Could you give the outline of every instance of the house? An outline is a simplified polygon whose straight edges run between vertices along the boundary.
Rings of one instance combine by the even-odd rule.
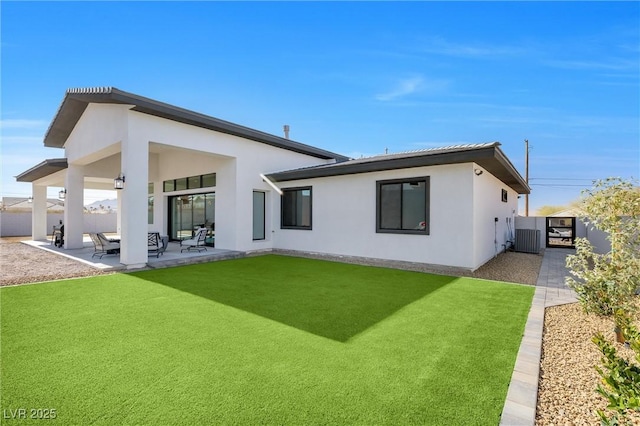
[[[82,247],[83,189],[112,189],[115,177],[122,176],[124,188],[118,192],[118,228],[121,235],[120,262],[132,269],[147,264],[147,232],[159,232],[175,240],[190,237],[195,226],[210,226],[217,248],[245,251],[281,249],[417,262],[475,270],[510,244],[518,194],[529,194],[529,187],[496,143],[462,145],[350,160],[345,156],[112,88],[69,89],[45,136],[44,145],[64,149],[64,158],[46,160],[17,176],[17,181],[33,183],[33,239],[45,238],[44,212],[48,185],[66,189],[65,215],[66,249]]]
[[[2,197],[0,204],[0,211],[6,211],[10,212],[15,211],[32,211],[32,197]],[[47,211],[51,213],[54,212],[56,213],[64,211],[64,204],[61,200],[55,199],[46,199],[46,205]]]

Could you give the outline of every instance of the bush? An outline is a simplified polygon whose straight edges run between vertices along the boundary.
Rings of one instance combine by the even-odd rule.
[[[580,208],[583,212],[582,218],[587,222],[587,226],[595,227],[605,232],[611,244],[611,251],[604,254],[597,254],[588,240],[581,238],[576,238],[576,254],[567,257],[567,265],[573,277],[567,277],[566,282],[569,287],[575,290],[585,311],[604,316],[613,316],[618,309],[631,310],[630,300],[640,285],[640,190],[630,182],[617,178],[610,178],[594,183],[594,188],[585,192]]]
[[[596,411],[604,425],[616,425],[630,421],[628,414],[632,411],[640,411],[640,361],[640,334],[625,312],[620,310],[616,314],[616,322],[621,328],[627,342],[635,353],[635,363],[626,360],[618,355],[615,347],[605,339],[601,333],[597,334],[592,340],[603,354],[601,361],[603,368],[595,367],[602,379],[596,390],[607,399],[609,403],[607,407],[609,413],[602,410]]]

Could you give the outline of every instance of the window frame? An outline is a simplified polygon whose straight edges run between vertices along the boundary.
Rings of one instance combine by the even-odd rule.
[[[281,197],[280,226],[281,229],[312,230],[313,222],[313,193],[312,186],[305,186],[301,187],[281,188],[283,193]],[[297,225],[285,225],[284,222],[285,196],[284,194],[288,192],[301,192],[307,190],[309,191],[309,226]]]
[[[266,218],[266,213],[267,193],[264,191],[254,190],[252,194],[252,219],[253,223],[252,230],[252,241],[262,241],[266,240],[267,227]],[[256,194],[261,194],[261,205],[262,233],[262,237],[256,238],[255,230],[255,226],[256,216],[255,217],[256,209]]]
[[[421,176],[417,177],[411,177],[376,181],[376,233],[398,234],[419,235],[430,235],[430,176]],[[381,199],[382,187],[383,185],[392,184],[399,184],[401,185],[413,182],[425,182],[425,229],[397,229],[381,228],[382,213],[381,211],[382,205]],[[402,193],[401,191],[400,210],[400,218],[403,214],[402,207]]]

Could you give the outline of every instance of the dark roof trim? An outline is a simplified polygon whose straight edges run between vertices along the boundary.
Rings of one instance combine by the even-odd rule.
[[[15,177],[18,182],[33,182],[41,178],[45,177],[68,167],[67,158],[59,158],[57,159],[47,159]]]
[[[324,177],[393,170],[427,166],[475,162],[520,194],[530,194],[530,189],[525,181],[499,147],[499,142],[485,144],[469,145],[411,152],[402,154],[393,154],[354,160],[338,163],[267,174],[270,180],[278,182]]]
[[[44,141],[44,146],[62,148],[89,103],[106,103],[132,105],[131,110],[187,124],[240,137],[291,151],[324,159],[334,159],[338,161],[346,161],[348,157],[246,127],[154,100],[133,94],[111,87],[72,89],[67,90],[64,98],[45,136]]]

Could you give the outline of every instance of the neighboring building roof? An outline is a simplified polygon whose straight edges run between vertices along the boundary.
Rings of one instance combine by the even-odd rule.
[[[17,210],[32,210],[32,199],[23,197],[2,197],[0,204],[0,210],[6,211]],[[61,200],[55,199],[47,199],[47,209],[51,211],[64,211],[64,204]]]
[[[475,162],[520,194],[530,194],[530,189],[526,182],[518,172],[499,147],[499,141],[491,143],[459,145],[376,156],[350,160],[345,162],[315,166],[267,174],[269,179],[278,182],[314,178],[381,171],[426,166]]]
[[[67,158],[59,158],[57,159],[47,159],[15,177],[18,182],[31,182],[59,171],[68,168]]]
[[[324,159],[347,160],[348,157],[239,125],[158,101],[123,91],[113,87],[100,87],[96,88],[84,88],[68,89],[62,102],[52,122],[45,135],[44,146],[62,148],[89,103],[103,103],[132,105],[131,110],[171,120],[248,139],[280,148]]]

